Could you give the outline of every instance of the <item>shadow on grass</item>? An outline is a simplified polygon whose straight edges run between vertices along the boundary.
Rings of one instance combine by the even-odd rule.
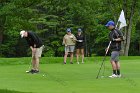
[[[22,92],[10,90],[4,89],[0,89],[0,93],[33,93],[31,92]]]

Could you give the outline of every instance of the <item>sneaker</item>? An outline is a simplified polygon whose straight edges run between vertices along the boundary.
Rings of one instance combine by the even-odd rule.
[[[73,62],[70,62],[70,64],[73,64]]]
[[[66,62],[62,63],[65,64],[66,64]]]
[[[76,63],[79,64],[79,62]]]
[[[112,78],[116,78],[118,76],[114,74],[108,77]]]
[[[121,78],[121,74],[116,76],[119,78]]]
[[[39,73],[39,70],[33,70],[35,71],[31,74],[35,74]]]
[[[81,63],[84,64],[84,62]]]
[[[36,70],[31,69],[30,71],[26,71],[26,73],[32,73]]]

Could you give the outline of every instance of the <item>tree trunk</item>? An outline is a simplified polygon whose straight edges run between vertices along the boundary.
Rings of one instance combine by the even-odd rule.
[[[87,35],[85,35],[85,55],[88,56],[88,50],[87,39]]]
[[[138,50],[140,55],[140,41],[138,45],[139,45],[138,48],[139,46]]]
[[[123,9],[125,14],[125,18],[127,19],[127,0],[123,0]],[[122,47],[121,45],[122,48],[121,55],[125,56],[124,55],[125,48],[126,42],[126,41],[125,39],[122,43]],[[125,37],[127,34],[127,27],[124,27],[123,31],[124,29],[124,33],[123,33]],[[126,20],[126,21],[127,21],[128,20]]]
[[[132,7],[131,5],[131,9],[130,13],[131,11],[129,21],[128,28],[125,34],[126,34],[126,44],[123,46],[125,47],[124,51],[124,55],[127,56],[128,56],[129,48],[130,46],[131,34],[132,29],[133,17],[136,4],[136,1],[138,0],[133,0]],[[124,0],[124,1],[125,1],[126,0]]]
[[[0,32],[0,44],[2,44],[3,38],[3,34],[1,30]]]

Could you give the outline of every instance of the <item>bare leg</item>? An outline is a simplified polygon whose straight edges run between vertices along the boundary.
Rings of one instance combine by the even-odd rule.
[[[83,64],[84,62],[84,49],[81,49],[82,61]]]
[[[39,68],[39,57],[36,58],[35,70],[37,70],[38,72]]]
[[[120,69],[120,63],[118,62],[116,62],[116,69]]]
[[[116,67],[117,71],[117,75],[120,75],[120,63],[118,62],[116,62],[116,65],[117,69]]]
[[[65,52],[64,59],[65,64],[67,59],[68,53],[68,52]]]
[[[71,52],[70,55],[70,62],[73,62],[73,52]]]
[[[36,60],[34,56],[32,58],[32,69],[35,70],[36,66],[35,68],[36,62]]]
[[[76,51],[77,63],[79,63],[79,49],[76,49]]]
[[[113,61],[111,61],[112,68],[113,70],[113,74],[117,75],[116,74],[116,69],[117,71],[116,63]]]

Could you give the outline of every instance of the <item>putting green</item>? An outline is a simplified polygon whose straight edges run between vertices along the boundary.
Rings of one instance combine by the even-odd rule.
[[[123,77],[121,78],[108,78],[107,76],[111,74],[111,67],[108,61],[106,61],[106,65],[105,76],[104,78],[95,79],[98,72],[102,58],[98,58],[89,59],[91,58],[86,58],[85,64],[69,64],[64,65],[60,63],[43,64],[39,65],[41,70],[39,74],[28,74],[24,72],[28,69],[29,65],[25,64],[16,64],[8,65],[6,62],[6,65],[2,64],[0,66],[0,89],[4,89],[18,91],[22,92],[43,93],[139,93],[140,89],[139,90],[140,84],[140,76],[139,72],[140,58],[138,57],[122,58],[121,62],[122,68]],[[21,60],[25,60],[27,58],[18,58],[20,59],[3,59],[1,60],[7,62],[9,61],[17,63],[13,60],[15,60],[18,62]],[[45,62],[47,58],[45,58],[41,60]],[[14,93],[12,92],[5,92],[8,93]],[[55,58],[56,61],[58,59],[56,58]],[[59,61],[61,62],[60,58]]]

